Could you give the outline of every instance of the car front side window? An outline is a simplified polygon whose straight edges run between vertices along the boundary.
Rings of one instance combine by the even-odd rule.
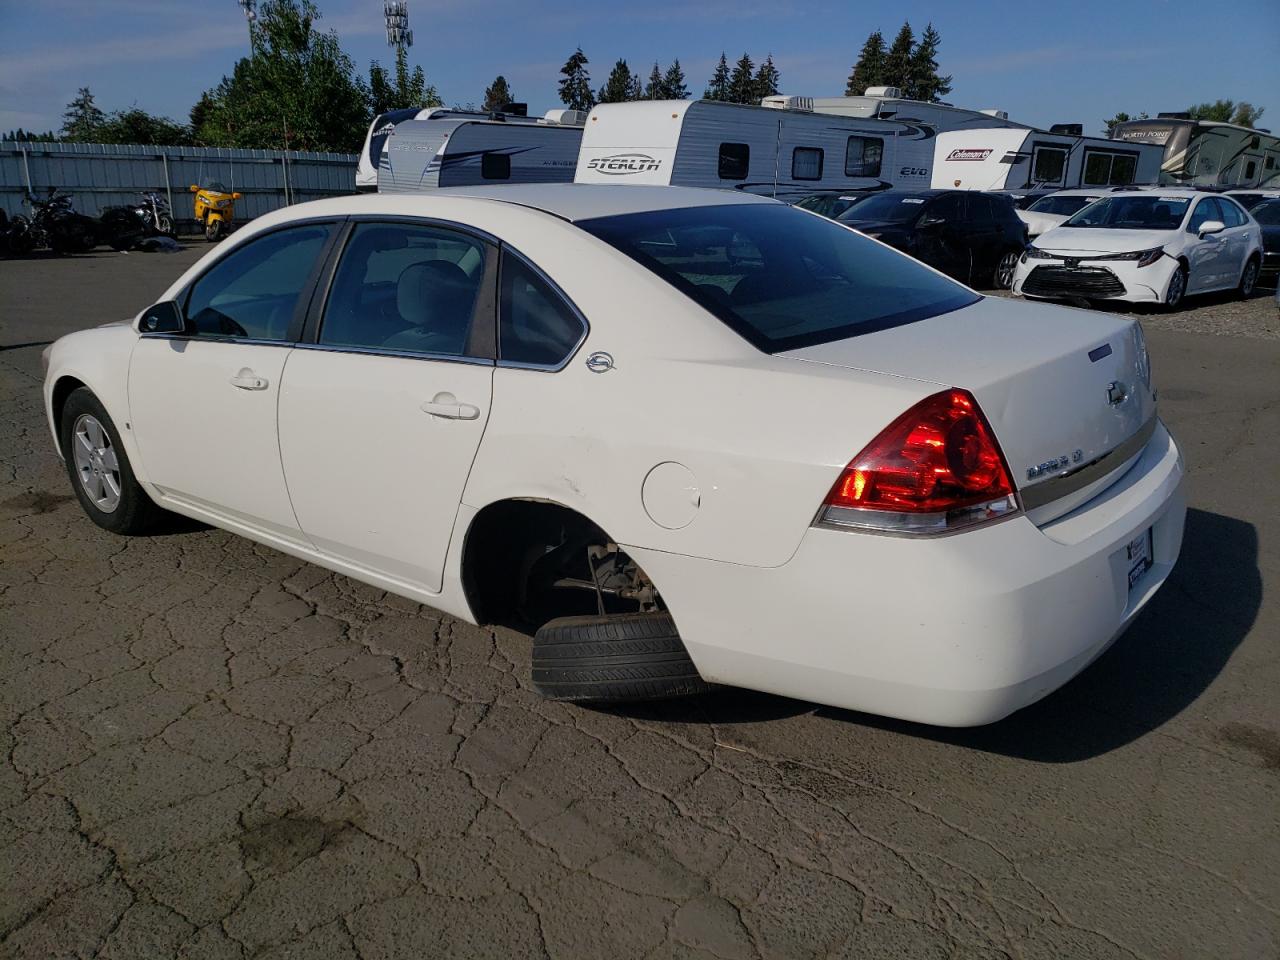
[[[1196,206],[1187,223],[1186,232],[1192,234],[1197,234],[1204,223],[1213,220],[1220,220],[1221,216],[1216,198],[1203,198]]]
[[[307,224],[275,231],[244,243],[222,258],[194,282],[186,301],[185,316],[189,334],[199,337],[284,341],[290,338],[301,294],[308,288],[331,231],[331,224]]]
[[[474,315],[484,279],[487,245],[481,240],[453,230],[415,223],[365,222],[354,226],[334,275],[319,331],[318,344],[332,347],[451,356],[468,356]]]

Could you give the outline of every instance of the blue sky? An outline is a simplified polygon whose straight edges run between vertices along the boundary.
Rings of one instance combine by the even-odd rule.
[[[1280,129],[1280,1],[1240,0],[1224,5],[1180,0],[1079,1],[1058,6],[1002,2],[802,3],[785,0],[651,0],[531,3],[508,0],[408,0],[416,44],[410,53],[449,104],[480,101],[485,86],[501,72],[533,112],[556,106],[557,71],[577,44],[589,56],[593,84],[600,85],[618,56],[646,72],[654,60],[680,59],[694,94],[701,92],[722,49],[732,60],[747,50],[757,61],[772,52],[787,94],[839,95],[865,35],[878,27],[890,40],[905,18],[919,31],[930,19],[942,34],[941,69],[955,77],[950,101],[965,107],[1006,109],[1012,118],[1038,125],[1079,121],[1092,133],[1117,110],[1158,112],[1221,96],[1266,107],[1262,125]],[[132,105],[183,120],[200,92],[216,83],[248,46],[245,24],[236,0],[0,0],[0,128],[57,128],[64,105],[81,85],[89,85],[106,111]],[[333,27],[363,72],[372,58],[387,61],[380,0],[319,0],[324,26]]]

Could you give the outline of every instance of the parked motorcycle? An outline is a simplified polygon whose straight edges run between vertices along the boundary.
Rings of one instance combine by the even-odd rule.
[[[168,202],[163,195],[153,191],[147,191],[140,194],[140,201],[131,205],[112,207],[104,211],[101,218],[100,238],[116,250],[126,250],[131,249],[147,238],[155,236],[173,236],[173,224]]]
[[[234,219],[234,202],[243,196],[238,192],[228,191],[224,185],[217,181],[209,181],[206,186],[190,185],[190,192],[196,195],[194,199],[195,219],[203,229],[207,241],[215,242],[223,237],[231,229]]]
[[[149,225],[155,235],[170,236],[175,236],[173,219],[169,203],[165,195],[157,191],[145,191],[140,194],[140,201],[139,205],[144,219]]]
[[[45,200],[38,199],[27,190],[25,201],[33,208],[29,228],[33,248],[46,245],[56,253],[63,254],[87,252],[98,244],[100,225],[95,219],[72,210],[70,194],[61,193],[54,187],[50,187]]]

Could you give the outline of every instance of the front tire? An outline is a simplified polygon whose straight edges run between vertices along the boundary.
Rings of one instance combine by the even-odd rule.
[[[1246,299],[1251,296],[1256,285],[1259,273],[1259,260],[1255,257],[1251,257],[1244,267],[1237,290],[1240,299]]]
[[[135,535],[150,531],[162,522],[168,513],[155,504],[136,479],[114,423],[99,400],[89,389],[82,387],[71,392],[62,411],[59,436],[67,470],[76,496],[85,512],[94,523],[111,532],[124,535]]]
[[[1186,266],[1180,266],[1171,278],[1164,297],[1163,305],[1166,309],[1172,311],[1178,309],[1186,293],[1188,274]]]
[[[211,220],[207,222],[205,229],[205,237],[208,242],[216,242],[221,238],[223,231],[223,221],[219,220]]]
[[[538,630],[533,643],[532,678],[535,691],[551,700],[608,702],[652,700],[699,694],[712,688],[701,678],[677,632],[669,613],[636,613],[604,616],[564,617],[551,621]]]

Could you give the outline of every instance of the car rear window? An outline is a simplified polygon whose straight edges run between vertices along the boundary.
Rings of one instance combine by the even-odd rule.
[[[831,221],[778,204],[745,204],[697,207],[623,215],[581,221],[577,225],[624,253],[693,299],[763,352],[776,353],[863,334],[933,317],[971,304],[981,297],[911,259]]]

